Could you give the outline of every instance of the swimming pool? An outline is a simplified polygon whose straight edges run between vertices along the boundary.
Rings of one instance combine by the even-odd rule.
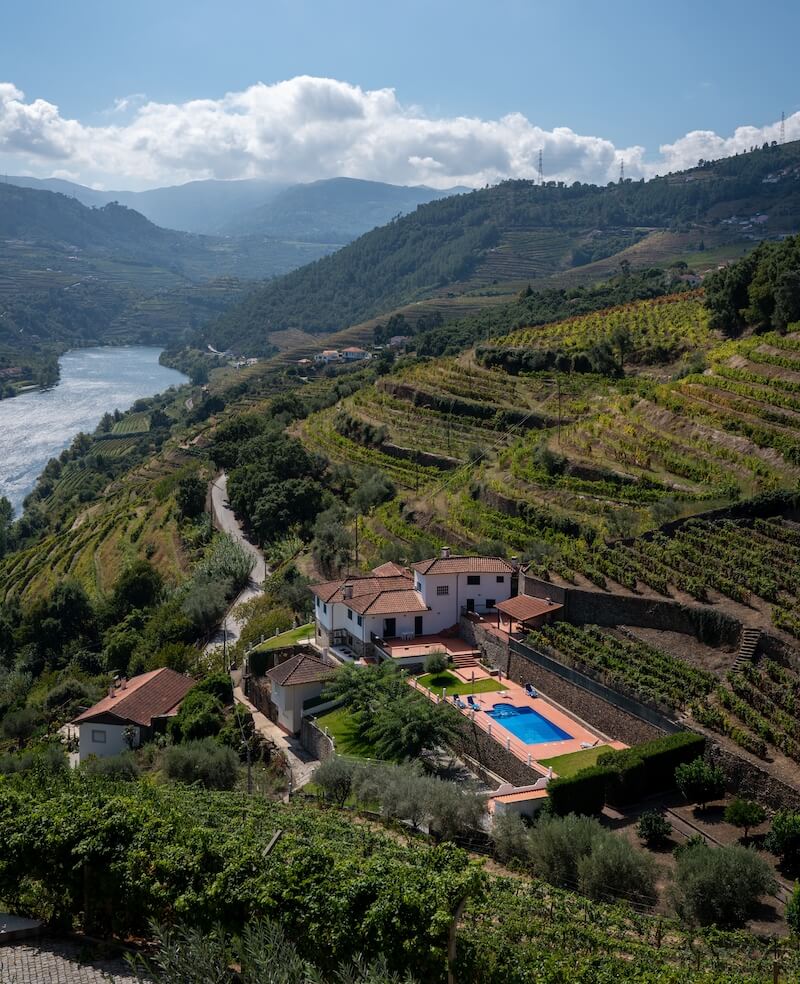
[[[526,744],[532,744],[568,740],[574,737],[530,707],[499,704],[495,704],[492,710],[486,712],[488,716],[496,720],[522,742]]]

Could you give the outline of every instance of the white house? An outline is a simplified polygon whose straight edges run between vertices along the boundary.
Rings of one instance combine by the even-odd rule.
[[[323,351],[314,355],[314,362],[329,363],[340,361],[340,355],[338,350],[323,350]]]
[[[271,669],[266,675],[270,683],[270,699],[275,709],[277,717],[276,723],[287,733],[294,734],[300,731],[305,702],[320,696],[325,684],[336,672],[335,668],[326,664],[315,656],[308,654],[300,654],[289,659]],[[316,705],[318,709],[327,705]]]
[[[439,557],[421,562],[408,569],[392,563],[381,565],[369,574],[316,585],[311,588],[315,598],[316,645],[320,648],[334,647],[345,655],[368,656],[386,640],[419,638],[457,630],[462,612],[483,612],[491,610],[497,602],[508,599],[514,589],[515,565],[497,557],[452,556],[447,547]]]
[[[342,359],[347,362],[357,361],[366,359],[370,357],[370,354],[364,349],[357,347],[347,347],[342,350],[340,354]]]
[[[183,699],[195,681],[168,668],[162,668],[135,677],[110,688],[108,695],[71,722],[79,730],[79,762],[92,755],[103,757],[116,755],[132,747],[136,747],[153,735],[156,719],[170,717],[176,713]]]

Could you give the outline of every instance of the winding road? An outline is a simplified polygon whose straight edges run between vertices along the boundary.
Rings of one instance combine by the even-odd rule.
[[[270,573],[262,551],[247,538],[228,501],[227,486],[227,476],[224,472],[211,483],[211,498],[213,518],[216,527],[236,540],[256,561],[248,584],[232,603],[231,609],[263,593],[263,583]],[[227,641],[227,645],[233,645],[239,640],[242,626],[234,616],[228,615],[206,645],[206,652],[220,647]]]

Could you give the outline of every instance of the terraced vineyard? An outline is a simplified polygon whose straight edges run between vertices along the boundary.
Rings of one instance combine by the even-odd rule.
[[[533,646],[554,655],[560,662],[575,666],[619,689],[634,691],[637,696],[671,708],[682,708],[691,700],[704,697],[714,688],[715,680],[714,676],[684,661],[636,640],[622,639],[591,626],[579,627],[566,622],[556,622],[530,634],[529,640]]]
[[[600,344],[620,346],[624,362],[633,364],[670,361],[684,353],[706,348],[716,336],[708,329],[708,314],[703,304],[701,292],[696,291],[689,294],[671,295],[610,309],[545,326],[519,329],[492,342],[492,349],[549,349],[567,353],[582,352]]]

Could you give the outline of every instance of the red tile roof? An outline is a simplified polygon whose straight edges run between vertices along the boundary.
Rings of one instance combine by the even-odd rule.
[[[150,726],[153,718],[169,714],[178,706],[195,681],[168,668],[161,668],[132,678],[127,683],[125,689],[119,688],[114,691],[114,696],[107,696],[76,718],[72,723],[77,724],[90,721],[100,716],[111,715],[119,719],[121,723],[131,723],[146,727]]]
[[[345,603],[355,611],[362,615],[399,614],[428,611],[428,607],[419,592],[409,588],[401,589],[382,590],[373,595],[363,596]]]
[[[544,614],[561,610],[563,605],[542,599],[524,595],[519,595],[504,601],[498,602],[495,606],[498,610],[518,621],[523,622],[540,616]]]
[[[327,582],[311,586],[312,593],[324,601],[329,603],[346,601],[344,594],[344,587],[347,583],[352,586],[351,601],[365,595],[374,595],[383,590],[401,590],[410,588],[413,582],[410,573],[405,573],[400,575],[378,576],[363,576],[353,577],[343,580]]]
[[[452,556],[447,558],[439,557],[421,561],[412,565],[412,569],[424,575],[429,574],[443,575],[448,574],[475,573],[488,573],[509,574],[513,572],[513,566],[507,561],[498,557],[474,556]]]
[[[335,668],[324,663],[320,659],[308,654],[301,654],[287,660],[275,667],[265,675],[274,683],[281,686],[294,686],[324,681],[333,676],[336,672]]]
[[[396,563],[390,561],[372,569],[371,574],[376,577],[385,577],[396,576],[411,577],[410,573],[407,569]]]

